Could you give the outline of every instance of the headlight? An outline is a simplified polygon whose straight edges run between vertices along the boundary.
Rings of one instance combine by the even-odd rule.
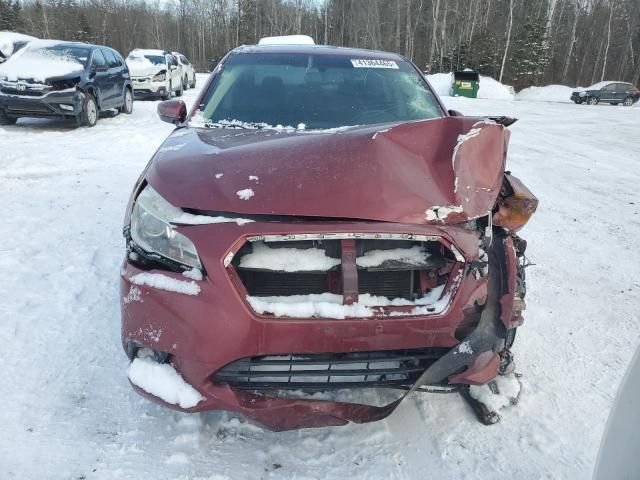
[[[130,231],[132,240],[145,251],[156,254],[192,268],[203,268],[194,244],[186,237],[173,229],[171,222],[182,214],[182,210],[172,205],[162,198],[151,186],[147,185],[137,198],[131,216],[131,227]]]
[[[75,88],[78,83],[79,83],[81,78],[77,77],[75,78],[62,80],[51,82],[51,84],[53,88],[53,90],[63,90]]]
[[[153,78],[153,81],[159,82],[167,80],[166,79],[166,74],[164,73],[158,73],[160,74],[156,74]]]

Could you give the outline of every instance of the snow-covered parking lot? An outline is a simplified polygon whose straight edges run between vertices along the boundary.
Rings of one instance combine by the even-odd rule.
[[[123,252],[122,221],[130,190],[147,161],[172,128],[156,117],[156,102],[135,102],[133,115],[102,118],[93,129],[75,129],[73,125],[49,120],[20,120],[15,127],[0,127],[0,194],[2,237],[0,248],[0,340],[1,350],[0,477],[8,479],[256,479],[260,478],[437,479],[589,479],[609,409],[627,364],[640,341],[640,197],[639,139],[640,107],[584,106],[562,103],[456,98],[444,97],[448,106],[469,114],[511,115],[521,120],[513,126],[508,167],[540,198],[540,209],[522,233],[529,242],[530,259],[528,309],[514,349],[524,388],[519,406],[502,412],[503,422],[491,427],[482,426],[459,396],[419,394],[403,403],[390,418],[373,424],[273,433],[238,417],[218,413],[182,415],[150,403],[133,392],[126,377],[127,361],[120,344],[118,277]],[[193,102],[195,90],[187,91],[186,99]]]

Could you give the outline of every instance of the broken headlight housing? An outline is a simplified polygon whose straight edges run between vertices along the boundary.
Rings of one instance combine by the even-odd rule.
[[[131,223],[130,234],[133,241],[138,247],[151,254],[156,254],[169,260],[191,268],[201,269],[202,267],[197,251],[193,243],[187,237],[176,231],[172,222],[182,214],[182,210],[172,205],[159,195],[151,186],[147,185],[136,199],[131,215]]]
[[[162,73],[159,73],[154,76],[153,75],[152,81],[157,82],[164,82],[166,79],[166,73],[164,72],[160,72]]]

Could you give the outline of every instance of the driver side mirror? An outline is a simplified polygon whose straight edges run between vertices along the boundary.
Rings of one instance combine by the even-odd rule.
[[[158,104],[158,114],[161,120],[168,123],[176,124],[180,124],[185,121],[187,114],[186,104],[181,100],[168,100],[170,101],[165,101]]]
[[[456,117],[465,116],[462,113],[456,110],[448,110],[448,112],[450,116]]]

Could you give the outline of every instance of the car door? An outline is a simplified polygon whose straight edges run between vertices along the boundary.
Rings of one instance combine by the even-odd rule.
[[[109,49],[103,48],[102,52],[107,63],[108,71],[108,78],[111,84],[109,99],[109,103],[112,105],[119,105],[122,103],[124,84],[124,80],[120,66],[114,54]]]
[[[182,54],[181,59],[183,66],[187,73],[186,74],[189,82],[193,82],[195,75],[193,66],[189,61],[184,55],[183,55]]]
[[[616,90],[617,94],[618,102],[622,103],[626,97],[632,95],[632,90],[631,92],[632,87],[631,84],[621,83],[619,83]]]
[[[179,89],[182,80],[181,75],[181,70],[178,63],[176,57],[170,54],[166,55],[169,72],[171,79],[171,86],[173,90]]]
[[[605,86],[601,91],[599,99],[600,102],[617,102],[616,91],[616,83],[612,83]]]
[[[110,108],[113,96],[112,87],[112,83],[109,78],[108,66],[105,58],[100,48],[94,48],[92,53],[91,68],[90,76],[95,87],[97,95],[97,99],[101,109]]]

